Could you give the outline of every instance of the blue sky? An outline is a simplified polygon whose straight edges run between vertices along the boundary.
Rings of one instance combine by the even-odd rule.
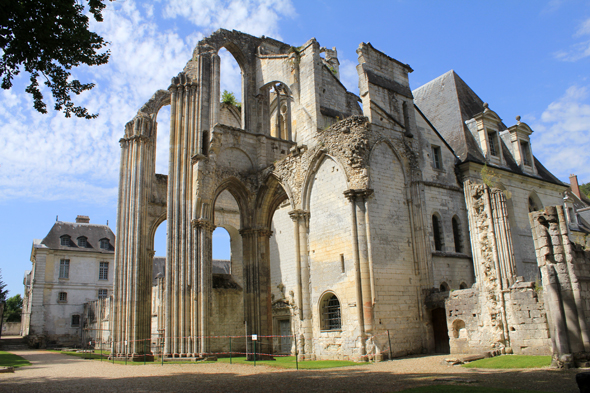
[[[570,173],[576,173],[582,184],[590,180],[590,3],[581,0],[445,1],[396,0],[385,1],[195,0],[173,0],[145,1],[125,0],[110,3],[104,13],[104,23],[92,23],[92,28],[110,42],[111,60],[106,66],[77,68],[75,75],[83,81],[93,81],[98,85],[75,100],[101,116],[96,120],[65,119],[61,113],[38,114],[32,108],[32,101],[24,91],[28,76],[23,72],[10,91],[0,91],[0,222],[1,270],[11,295],[22,292],[22,274],[29,268],[32,239],[45,237],[58,215],[62,221],[73,221],[78,214],[90,215],[91,222],[115,226],[117,186],[120,149],[118,141],[123,134],[124,126],[157,89],[165,88],[186,63],[199,39],[220,27],[273,37],[298,47],[313,36],[324,46],[337,48],[341,66],[342,81],[352,92],[357,92],[356,49],[361,42],[371,42],[376,48],[414,68],[409,80],[414,89],[452,69],[511,126],[518,115],[533,128],[532,145],[534,154],[560,179],[567,181]],[[227,55],[222,57],[222,89],[239,92],[238,65]],[[166,125],[160,124],[157,156],[166,155]],[[156,249],[158,255],[165,255],[163,239],[165,226],[158,230]],[[166,172],[165,160],[157,160],[157,172]],[[168,121],[164,112],[158,118],[162,124]]]

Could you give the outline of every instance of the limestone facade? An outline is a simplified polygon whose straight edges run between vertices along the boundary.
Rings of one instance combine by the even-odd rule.
[[[548,324],[542,296],[529,284],[539,278],[528,212],[561,203],[566,186],[554,177],[533,156],[529,137],[532,131],[524,122],[508,127],[453,71],[412,92],[409,83],[411,68],[363,42],[357,50],[360,98],[340,84],[336,49],[325,49],[313,38],[298,48],[270,39],[221,29],[199,42],[189,62],[166,90],[158,90],[125,127],[121,156],[112,334],[115,356],[142,356],[146,350],[142,342],[157,335],[164,343],[165,358],[195,358],[227,350],[227,342],[218,336],[293,335],[294,339],[260,338],[257,349],[263,353],[296,353],[306,359],[366,359],[446,350],[463,351],[514,348],[507,340],[507,329],[513,326],[512,340],[541,353],[550,345],[546,330],[528,327]],[[225,47],[234,57],[242,70],[242,109],[220,103],[220,63],[218,50]],[[165,105],[171,106],[169,174],[154,174],[158,111]],[[215,274],[212,256],[212,231],[217,227],[226,228],[232,241],[229,274]],[[153,284],[153,245],[155,230],[164,219],[169,223],[165,273]],[[252,354],[252,341],[245,340],[234,349]]]
[[[34,239],[31,254],[32,269],[25,273],[23,305],[21,324],[21,335],[28,337],[30,345],[43,347],[47,345],[81,345],[84,325],[84,303],[100,298],[112,296],[113,288],[114,252],[115,236],[107,225],[91,224],[87,216],[78,216],[75,223],[56,221],[52,228],[43,240]]]

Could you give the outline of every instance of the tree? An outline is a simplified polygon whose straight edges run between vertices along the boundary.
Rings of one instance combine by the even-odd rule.
[[[13,78],[21,72],[21,67],[30,74],[30,83],[25,91],[33,96],[35,110],[47,114],[46,105],[39,87],[39,79],[44,78],[43,84],[49,88],[55,100],[54,110],[64,111],[65,117],[75,116],[88,119],[96,118],[98,114],[89,114],[86,108],[74,104],[70,94],[79,94],[94,87],[94,83],[83,83],[70,77],[72,68],[84,64],[91,66],[108,63],[110,51],[98,52],[109,43],[97,34],[88,30],[89,18],[84,13],[84,6],[77,0],[9,0],[3,2],[0,14],[0,48],[3,52],[0,61],[1,88],[10,89],[13,85]],[[105,7],[105,0],[87,0],[89,10],[97,21],[103,21],[102,11]]]
[[[10,297],[6,302],[4,313],[4,318],[6,322],[21,322],[21,317],[23,304],[23,300],[20,294]]]
[[[239,110],[241,107],[241,103],[237,101],[233,92],[230,92],[226,90],[224,90],[222,94],[221,101],[223,103],[236,106]]]
[[[590,198],[590,181],[589,183],[581,184],[579,187],[581,193],[585,195],[589,198]]]
[[[8,290],[3,289],[8,285],[3,281],[2,277],[1,270],[0,268],[0,302],[2,302],[6,301],[7,293],[8,295]]]

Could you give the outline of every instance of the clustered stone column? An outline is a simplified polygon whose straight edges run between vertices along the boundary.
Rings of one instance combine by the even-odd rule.
[[[309,220],[310,216],[309,212],[302,210],[292,210],[289,214],[294,224],[295,250],[296,257],[297,306],[302,327],[301,336],[297,341],[299,346],[298,353],[302,354],[303,358],[312,353],[312,319],[310,287],[311,283],[310,276],[309,256],[307,251],[308,239]]]
[[[590,339],[583,306],[579,278],[576,270],[574,250],[568,236],[568,228],[562,206],[547,206],[544,211],[530,213],[529,215],[537,257],[537,261],[541,272],[545,298],[545,302],[548,312],[553,350],[553,362],[562,367],[572,367],[574,361],[573,354],[590,351]]]
[[[149,116],[138,114],[126,127],[125,137],[121,139],[121,165],[119,187],[116,248],[114,276],[114,294],[113,343],[113,356],[118,357],[124,356],[139,357],[150,350],[149,341],[151,337],[151,312],[152,262],[147,245],[146,227],[148,199],[148,191],[151,185],[153,164],[155,154],[153,141],[151,140],[152,122]]]
[[[370,266],[369,251],[369,237],[367,223],[367,199],[374,191],[370,189],[354,190],[351,189],[344,192],[345,196],[351,203],[352,236],[354,267],[355,265],[355,274],[358,318],[360,330],[361,342],[361,355],[366,355],[366,333],[372,333],[373,329],[373,298],[371,282],[372,270]]]

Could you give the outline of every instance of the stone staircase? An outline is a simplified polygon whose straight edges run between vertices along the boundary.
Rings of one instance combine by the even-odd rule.
[[[4,337],[0,339],[0,350],[11,352],[12,351],[25,350],[29,349],[27,342],[23,337],[17,336],[10,336],[8,337]]]

